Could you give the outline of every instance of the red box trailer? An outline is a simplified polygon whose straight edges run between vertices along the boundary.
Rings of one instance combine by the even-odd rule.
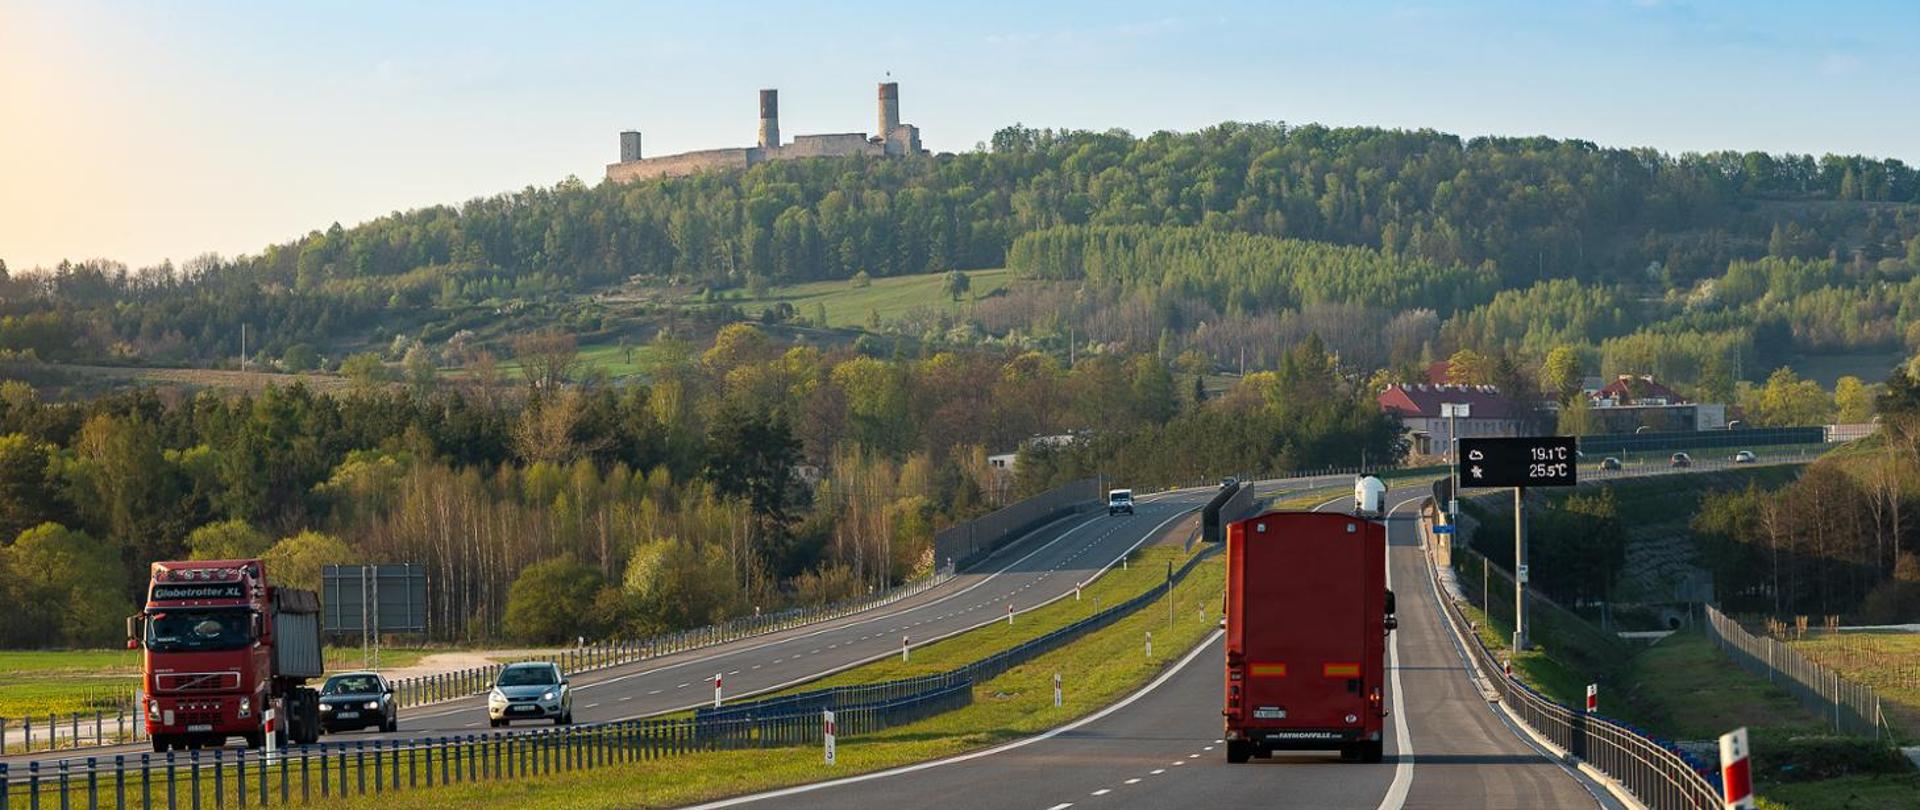
[[[1337,749],[1345,759],[1378,762],[1382,758],[1386,634],[1396,627],[1393,595],[1386,589],[1386,531],[1382,523],[1340,513],[1272,512],[1233,523],[1227,527],[1228,575],[1226,599],[1225,734],[1228,762],[1238,763],[1279,750]]]

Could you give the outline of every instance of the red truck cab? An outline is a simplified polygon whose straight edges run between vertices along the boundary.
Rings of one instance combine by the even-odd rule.
[[[142,688],[144,721],[155,751],[223,745],[230,736],[241,736],[254,748],[265,742],[267,708],[277,707],[277,732],[299,743],[312,743],[318,735],[318,695],[302,684],[322,674],[318,597],[312,592],[268,585],[260,559],[152,563],[146,608],[128,620],[129,646],[143,648]]]
[[[1272,512],[1229,524],[1226,531],[1228,558],[1225,676],[1225,736],[1228,762],[1239,763],[1280,750],[1339,750],[1344,759],[1377,762],[1382,759],[1386,634],[1396,627],[1392,594],[1385,588],[1386,534],[1384,524],[1346,514],[1313,512]]]

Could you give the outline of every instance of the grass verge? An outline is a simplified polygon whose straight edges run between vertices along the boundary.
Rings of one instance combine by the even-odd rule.
[[[1885,633],[1848,632],[1844,633],[1818,633],[1790,643],[1794,648],[1815,662],[1836,670],[1849,680],[1869,686],[1880,695],[1894,729],[1909,735],[1920,734],[1920,633],[1889,632]]]
[[[131,700],[134,691],[139,687],[140,652],[124,650],[91,649],[87,650],[0,652],[0,677],[7,685],[0,692],[0,715],[13,723],[28,713],[43,718],[49,713],[61,715],[111,710]],[[342,671],[360,668],[363,659],[358,648],[326,648],[327,671]],[[413,665],[433,650],[404,648],[381,650],[381,662],[384,667],[404,667]]]

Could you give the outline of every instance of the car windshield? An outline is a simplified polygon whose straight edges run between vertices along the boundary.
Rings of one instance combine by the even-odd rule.
[[[170,610],[153,614],[149,617],[146,644],[149,650],[162,652],[232,650],[245,647],[252,642],[250,612],[244,609],[220,610]]]
[[[345,675],[332,677],[323,685],[322,693],[329,695],[362,694],[376,694],[381,691],[378,681],[374,675]]]
[[[498,686],[519,686],[550,685],[556,682],[552,668],[544,665],[534,667],[516,667],[503,670],[499,677]]]

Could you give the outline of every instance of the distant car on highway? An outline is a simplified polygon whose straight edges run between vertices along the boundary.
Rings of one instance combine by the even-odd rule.
[[[1689,454],[1682,452],[1672,454],[1670,461],[1670,467],[1677,468],[1686,468],[1692,466],[1692,460]]]
[[[1110,516],[1123,513],[1129,515],[1134,514],[1132,490],[1128,489],[1116,489],[1109,492],[1108,510]]]
[[[383,676],[373,672],[351,672],[334,675],[326,680],[320,691],[319,712],[321,729],[328,734],[373,727],[385,732],[397,731],[397,708],[391,684]]]
[[[1737,453],[1733,458],[1733,463],[1740,464],[1749,464],[1757,462],[1757,458],[1753,452],[1742,450]]]
[[[1618,470],[1622,469],[1622,464],[1619,458],[1610,456],[1602,459],[1600,465],[1600,469],[1605,470]]]
[[[514,720],[550,719],[555,725],[568,725],[573,723],[571,685],[558,665],[551,662],[522,662],[508,665],[501,671],[488,695],[487,707],[490,727],[508,726]]]
[[[1218,487],[1223,490],[1232,488],[1236,486],[1240,483],[1237,477],[1229,476],[1221,479]]]

